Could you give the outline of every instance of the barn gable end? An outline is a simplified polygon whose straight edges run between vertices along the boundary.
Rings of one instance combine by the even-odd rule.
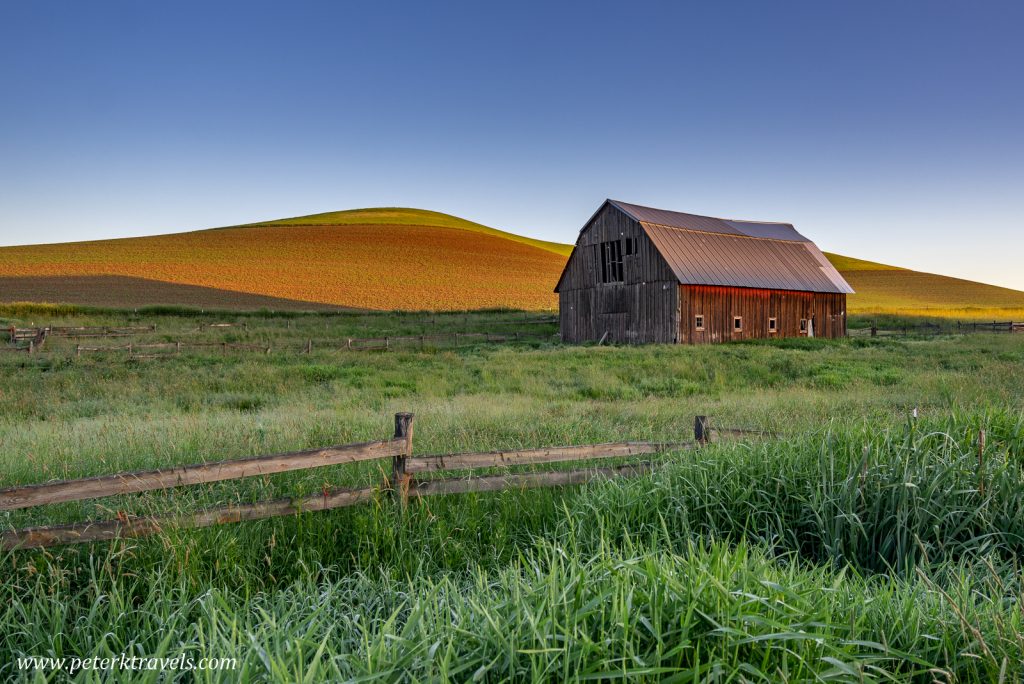
[[[675,342],[678,332],[678,311],[679,295],[676,276],[639,223],[610,202],[605,202],[582,229],[556,288],[559,295],[562,338],[565,343],[604,339],[609,342],[625,343]],[[618,254],[611,254],[604,245],[617,242]],[[620,271],[606,274],[605,269],[620,269]]]

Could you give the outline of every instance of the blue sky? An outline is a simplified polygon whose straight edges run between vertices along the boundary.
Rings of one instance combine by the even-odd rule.
[[[976,2],[483,3],[295,2],[0,2],[0,244],[50,242],[170,232],[364,206],[412,206],[444,211],[518,233],[569,242],[604,197],[709,215],[792,222],[825,250],[1024,289],[1024,86],[1024,4]]]

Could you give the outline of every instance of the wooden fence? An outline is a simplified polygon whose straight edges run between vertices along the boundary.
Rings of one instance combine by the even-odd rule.
[[[1015,333],[1024,332],[1024,322],[965,322],[957,321],[955,326],[951,323],[946,326],[934,323],[920,323],[920,324],[884,327],[873,325],[868,328],[862,328],[850,329],[848,333],[851,337],[877,337],[937,335],[946,334],[995,333],[1000,332]]]
[[[157,329],[155,325],[147,326],[124,326],[120,327],[102,326],[52,326],[47,328],[50,334],[56,337],[79,338],[104,337],[124,337],[153,332]]]
[[[696,416],[692,442],[623,442],[504,451],[413,456],[413,414],[396,413],[394,435],[390,439],[163,469],[132,472],[0,489],[0,511],[5,511],[180,487],[387,458],[391,458],[391,476],[377,486],[352,489],[335,489],[296,499],[278,499],[249,504],[225,506],[170,516],[131,517],[120,512],[116,519],[10,530],[2,533],[2,548],[14,550],[151,535],[166,529],[188,529],[346,507],[372,500],[381,490],[390,493],[402,507],[411,498],[445,494],[559,486],[583,483],[598,478],[626,477],[648,472],[655,464],[643,461],[601,468],[539,472],[522,472],[422,479],[415,475],[592,460],[621,459],[698,447],[722,437],[767,433],[760,431],[712,428],[706,416]]]
[[[10,346],[0,347],[0,351],[34,353],[41,350],[49,333],[49,328],[17,328],[12,326],[8,329]],[[21,341],[27,341],[27,345],[17,345]]]
[[[998,332],[1005,331],[1009,333],[1024,332],[1024,322],[998,322],[994,321],[990,323],[980,323],[976,322],[964,323],[957,321],[957,330],[965,332],[969,331],[974,332]]]

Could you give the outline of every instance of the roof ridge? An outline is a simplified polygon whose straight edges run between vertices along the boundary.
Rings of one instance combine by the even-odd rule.
[[[747,235],[743,233],[714,233],[710,231],[693,228],[688,228],[659,223],[651,221],[638,220],[639,223],[675,230],[693,233],[719,235],[724,237],[741,238],[756,240],[765,240],[775,242],[802,244],[814,244],[809,240],[793,240],[789,239]],[[708,219],[714,217],[704,217]]]
[[[719,221],[760,224],[781,225],[795,227],[793,223],[782,221],[772,221],[749,219],[740,219],[698,214],[669,209],[664,209],[631,203],[616,199],[608,198],[606,201],[619,205],[623,205],[641,208],[642,209],[688,215],[706,219],[718,220]],[[659,225],[667,225],[665,224],[656,224]]]

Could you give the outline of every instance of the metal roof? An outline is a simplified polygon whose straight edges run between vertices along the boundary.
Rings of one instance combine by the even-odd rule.
[[[650,208],[612,200],[607,201],[639,222],[675,274],[681,284],[695,284],[838,293],[854,293],[851,287],[815,245],[789,224],[728,220]]]
[[[786,223],[760,222],[723,219],[641,206],[614,200],[607,201],[639,222],[699,231],[753,237],[809,242],[807,238],[796,231],[793,225]]]

